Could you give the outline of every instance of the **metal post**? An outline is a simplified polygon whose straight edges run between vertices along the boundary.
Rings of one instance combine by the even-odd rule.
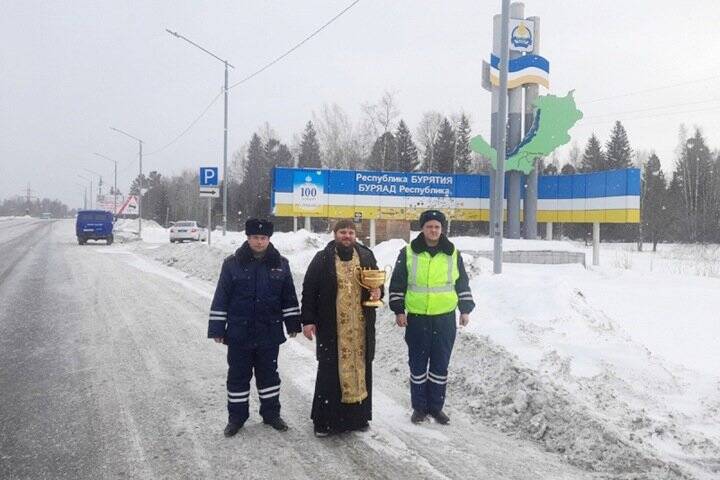
[[[311,218],[309,217],[305,217],[304,223],[304,227],[307,231],[311,231]]]
[[[139,145],[139,184],[138,207],[138,238],[142,239],[142,193],[143,195],[142,189],[143,181],[142,174],[142,141],[138,139]]]
[[[114,163],[114,207],[113,216],[117,216],[117,161],[113,161]]]
[[[228,189],[227,178],[227,146],[228,124],[228,63],[225,59],[224,63],[225,67],[225,73],[224,77],[225,81],[224,88],[224,122],[223,171],[222,187],[223,191],[223,226],[222,233],[225,237],[227,228],[227,193]],[[208,242],[210,237],[208,236]]]
[[[293,218],[293,232],[297,232],[298,228],[298,219],[295,215]]]
[[[536,158],[534,168],[526,179],[527,187],[524,205],[524,216],[525,238],[530,239],[537,239],[537,233],[538,184],[538,167]],[[524,136],[528,134],[534,120],[535,109],[533,105],[538,97],[539,91],[539,84],[529,84],[525,88]],[[533,42],[533,54],[540,54],[540,49],[539,35],[540,27],[540,17],[530,17],[527,19],[534,23]]]
[[[497,133],[498,129],[499,87],[491,87],[491,146],[498,152],[498,138]],[[489,187],[490,185],[489,198],[489,236],[493,237],[493,226],[495,223],[495,216],[496,210],[495,203],[495,183],[497,175],[497,168],[491,165],[490,170]],[[502,19],[501,15],[494,15],[493,20],[493,46],[492,53],[499,58],[501,56],[500,37]],[[503,208],[499,207],[502,213]]]
[[[210,246],[211,244],[211,235],[212,227],[211,223],[212,219],[212,197],[208,197],[208,213],[207,234],[207,245]]]
[[[195,47],[210,55],[219,61],[223,62],[225,67],[224,84],[224,137],[223,160],[223,177],[222,181],[223,197],[223,225],[222,230],[223,236],[226,235],[227,225],[227,140],[228,104],[228,67],[233,68],[235,67],[226,60],[223,59],[186,37],[176,32],[166,29],[168,33],[189,43]]]
[[[370,248],[374,248],[376,245],[376,220],[374,219],[370,219],[369,223],[370,227]]]
[[[105,159],[110,161],[114,163],[114,181],[113,192],[114,190],[113,197],[113,202],[114,208],[113,213],[114,217],[117,213],[117,161],[113,159],[99,153],[95,152],[94,151],[94,155]]]
[[[553,236],[553,222],[547,222],[546,225],[546,240],[552,240]]]
[[[520,237],[521,182],[522,178],[522,173],[518,171],[514,170],[508,173],[507,216],[507,237],[515,239]],[[512,150],[522,141],[522,96],[523,90],[520,86],[508,90],[508,121],[507,144],[508,150]],[[524,4],[517,2],[513,2],[510,6],[510,18],[516,19],[520,19],[524,18]],[[510,51],[509,55],[510,60],[522,56],[521,52]]]
[[[90,207],[91,211],[93,208],[93,204],[92,200],[93,196],[93,186],[92,175],[90,178]]]
[[[598,267],[599,263],[600,249],[599,250],[600,236],[600,222],[594,222],[593,225],[593,265]]]
[[[509,35],[509,14],[510,0],[502,0],[501,39],[500,43],[499,84],[499,103],[496,129],[498,141],[496,174],[494,192],[494,206],[495,210],[493,220],[494,249],[493,253],[494,273],[498,274],[502,273],[502,251],[503,217],[504,167],[506,152],[506,144],[507,94],[508,67],[509,47],[508,43]]]

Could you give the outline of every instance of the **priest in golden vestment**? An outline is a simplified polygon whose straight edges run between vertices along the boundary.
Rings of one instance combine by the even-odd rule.
[[[321,437],[340,432],[367,429],[371,420],[372,376],[372,362],[375,350],[375,308],[362,306],[363,301],[380,299],[384,293],[382,288],[367,290],[357,282],[355,271],[360,268],[377,268],[377,263],[372,251],[356,241],[355,224],[349,220],[338,220],[333,229],[335,239],[315,255],[309,266],[303,283],[301,320],[303,324],[303,333],[311,341],[315,336],[318,367],[311,417],[314,423],[315,436]]]

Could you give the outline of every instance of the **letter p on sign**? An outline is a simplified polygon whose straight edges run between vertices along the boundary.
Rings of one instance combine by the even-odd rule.
[[[218,167],[200,167],[200,176],[199,174],[200,186],[203,187],[218,186],[219,177],[218,172]]]

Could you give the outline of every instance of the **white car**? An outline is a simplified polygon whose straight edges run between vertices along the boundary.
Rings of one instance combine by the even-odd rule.
[[[207,230],[204,228],[198,225],[196,221],[178,221],[173,224],[169,230],[169,239],[171,243],[178,242],[182,242],[186,240],[193,241],[207,241]]]

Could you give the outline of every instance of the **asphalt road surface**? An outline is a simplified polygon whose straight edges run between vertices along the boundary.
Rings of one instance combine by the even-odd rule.
[[[221,435],[225,422],[225,348],[206,339],[207,312],[214,286],[135,255],[122,245],[76,244],[71,221],[16,220],[0,222],[0,479],[188,478],[299,479],[336,478],[350,479],[389,478],[579,479],[592,478],[562,462],[560,458],[540,451],[536,445],[510,438],[486,427],[457,419],[448,427],[432,424],[417,426],[409,424],[406,387],[376,371],[373,423],[369,432],[315,439],[309,417],[315,365],[309,342],[298,339],[287,342],[280,352],[282,414],[292,428],[281,434],[260,423],[256,391],[251,394],[251,418],[237,436],[228,440]]]

